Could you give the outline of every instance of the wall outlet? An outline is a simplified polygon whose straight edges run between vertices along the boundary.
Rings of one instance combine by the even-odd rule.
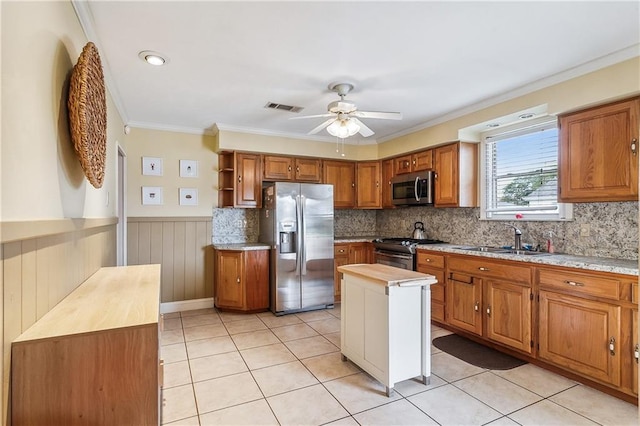
[[[589,237],[590,235],[590,224],[586,223],[580,225],[580,237]]]

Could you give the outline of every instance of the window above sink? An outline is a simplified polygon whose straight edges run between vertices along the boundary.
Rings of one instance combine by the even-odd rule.
[[[544,116],[538,119],[524,121],[515,125],[497,128],[482,134],[480,169],[481,219],[492,220],[551,220],[555,221],[572,219],[572,205],[557,202],[558,187],[558,137],[557,118],[550,116]]]

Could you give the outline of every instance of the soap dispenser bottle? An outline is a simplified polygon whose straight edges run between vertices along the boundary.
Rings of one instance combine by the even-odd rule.
[[[548,237],[546,242],[547,250],[548,253],[554,253],[555,249],[553,243],[553,231],[549,231],[548,233]]]

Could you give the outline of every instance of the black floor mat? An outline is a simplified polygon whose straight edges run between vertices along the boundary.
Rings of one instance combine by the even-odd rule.
[[[494,370],[508,370],[528,363],[518,359],[455,334],[451,334],[445,336],[439,337],[433,340],[433,345],[439,349],[468,363],[482,368]]]

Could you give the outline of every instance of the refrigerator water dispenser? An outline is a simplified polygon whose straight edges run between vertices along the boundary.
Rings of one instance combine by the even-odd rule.
[[[295,236],[295,232],[279,232],[280,238],[279,237],[280,246],[280,253],[295,253],[296,251]]]

